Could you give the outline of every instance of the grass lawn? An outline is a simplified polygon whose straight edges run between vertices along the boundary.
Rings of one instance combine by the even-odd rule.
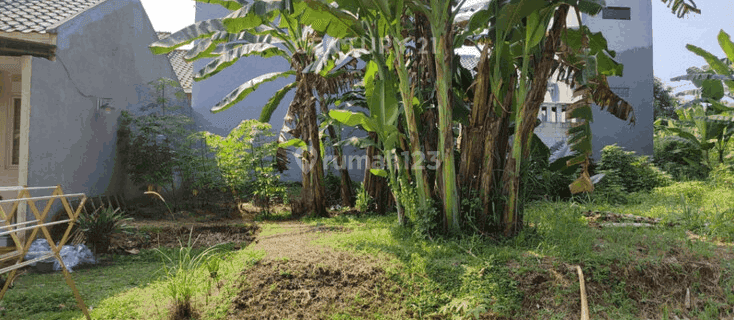
[[[94,310],[98,308],[103,300],[132,289],[143,288],[158,279],[161,266],[161,255],[154,250],[142,250],[138,255],[109,255],[104,257],[100,265],[85,266],[74,270],[71,275],[85,303]],[[12,289],[7,292],[0,304],[3,309],[0,313],[0,319],[37,319],[42,320],[83,318],[82,312],[78,309],[76,301],[61,272],[40,274],[36,273],[26,273],[17,278]],[[163,248],[162,252],[170,255],[175,250]],[[227,246],[223,246],[223,250],[232,249]],[[204,249],[195,249],[195,253]]]
[[[0,313],[4,319],[70,319],[83,314],[78,310],[76,301],[61,272],[47,274],[29,273],[17,278],[14,288],[9,290],[0,305],[5,308]],[[80,268],[71,273],[74,281],[84,301],[88,307],[96,308],[101,300],[126,290],[143,286],[152,281],[156,270],[160,268],[160,260],[150,251],[134,256],[113,256],[114,262],[104,262],[105,266],[92,266]]]

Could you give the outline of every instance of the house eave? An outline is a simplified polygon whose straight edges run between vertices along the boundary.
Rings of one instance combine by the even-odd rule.
[[[20,56],[29,55],[44,58],[52,61],[55,60],[56,42],[56,35],[48,33],[26,32],[0,32],[0,56]]]

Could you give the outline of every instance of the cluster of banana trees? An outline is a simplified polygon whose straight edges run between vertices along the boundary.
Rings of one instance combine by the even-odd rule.
[[[573,86],[580,98],[569,109],[569,117],[578,119],[568,134],[576,155],[567,159],[567,164],[581,166],[579,178],[570,186],[573,192],[593,191],[587,168],[591,147],[592,103],[620,118],[634,123],[632,107],[609,89],[606,76],[622,76],[622,66],[617,63],[602,34],[592,32],[586,27],[566,28],[568,14],[597,14],[603,7],[603,0],[486,0],[483,7],[466,18],[456,18],[463,2],[437,0],[196,0],[221,5],[233,11],[223,18],[201,21],[151,45],[153,53],[162,54],[198,39],[185,58],[189,61],[204,57],[214,58],[194,79],[203,80],[248,55],[285,58],[291,66],[290,70],[264,75],[246,82],[212,108],[212,112],[222,111],[242,100],[262,83],[295,74],[295,82],[278,91],[263,109],[262,120],[267,120],[288,91],[295,89],[296,93],[287,113],[284,131],[294,137],[289,144],[308,148],[303,160],[320,163],[323,152],[317,116],[319,109],[323,118],[369,131],[371,138],[360,140],[361,144],[382,155],[385,165],[368,171],[374,176],[385,177],[402,225],[424,219],[432,212],[440,211],[434,224],[445,233],[455,233],[470,224],[473,230],[513,235],[522,227],[522,211],[520,197],[522,168],[530,154],[533,133],[549,79],[554,75]],[[310,197],[311,211],[323,213],[323,173],[319,164],[312,171],[304,170],[304,190]],[[453,51],[463,45],[475,46],[482,52],[474,76],[459,63]],[[361,102],[362,109],[344,107],[331,111],[323,102],[347,93]],[[483,208],[472,217],[461,213],[460,198],[469,194],[479,194]],[[662,0],[680,15],[699,10],[682,0]]]
[[[711,167],[709,156],[710,150],[715,150],[720,164],[724,162],[724,153],[730,140],[734,134],[734,108],[726,105],[721,101],[725,97],[734,99],[734,67],[734,44],[731,40],[730,35],[721,30],[718,35],[717,39],[721,48],[726,53],[726,58],[721,59],[709,52],[699,47],[689,44],[685,47],[691,52],[701,57],[708,63],[704,68],[690,67],[685,75],[670,79],[674,81],[688,80],[692,82],[697,89],[680,92],[675,96],[694,95],[694,99],[684,104],[676,110],[679,120],[675,121],[656,120],[656,125],[689,141],[703,154],[707,165]]]

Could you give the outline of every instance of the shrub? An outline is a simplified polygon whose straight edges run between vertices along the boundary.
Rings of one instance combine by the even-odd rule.
[[[358,188],[356,194],[355,207],[356,211],[365,212],[371,208],[374,201],[369,194],[365,188],[363,183],[361,183]]]
[[[131,232],[131,227],[125,223],[133,219],[126,218],[124,212],[120,208],[114,209],[102,206],[90,214],[83,213],[79,215],[77,222],[79,228],[78,230],[84,234],[86,241],[92,248],[95,253],[107,253],[110,245],[111,235],[118,232]]]
[[[160,186],[169,190],[175,188],[174,184],[176,168],[181,165],[177,160],[177,153],[183,150],[183,143],[190,132],[194,120],[184,114],[183,105],[177,105],[180,101],[171,101],[169,92],[173,92],[176,97],[183,100],[184,94],[179,88],[179,84],[173,80],[165,78],[161,78],[148,83],[153,101],[147,105],[141,106],[136,116],[123,110],[118,131],[118,143],[125,166],[133,182],[144,187],[150,184]],[[168,88],[169,95],[164,94]]]
[[[704,155],[700,149],[687,140],[677,136],[665,136],[667,137],[656,138],[654,145],[654,164],[664,171],[672,175],[676,180],[689,179],[694,179],[698,180],[706,178],[709,170],[703,163],[705,163]]]
[[[659,169],[652,163],[647,156],[637,156],[634,151],[626,151],[615,144],[607,146],[602,149],[602,153],[601,160],[597,169],[599,173],[603,173],[606,175],[604,179],[610,179],[614,181],[606,185],[611,185],[615,184],[623,187],[625,192],[649,191],[657,187],[666,186],[672,183],[672,177]],[[604,185],[599,185],[601,190]],[[620,180],[614,180],[616,176]]]
[[[720,164],[712,170],[709,175],[709,183],[716,187],[734,188],[734,171],[731,165],[724,164]]]
[[[554,170],[549,162],[550,153],[559,148],[562,144],[558,144],[549,149],[539,140],[535,140],[530,155],[529,161],[524,161],[523,172],[523,182],[522,187],[524,197],[528,200],[557,199],[567,199],[571,197],[569,186],[577,177],[576,169],[572,168],[558,168]]]
[[[601,181],[595,185],[595,189],[591,197],[595,200],[614,205],[623,204],[629,204],[629,195],[618,170],[613,169],[602,171],[605,175]]]
[[[265,192],[272,192],[261,188],[271,188],[275,183],[279,183],[279,176],[273,173],[276,153],[278,147],[277,142],[272,139],[274,135],[269,124],[264,123],[254,120],[244,120],[225,137],[210,133],[205,133],[206,143],[214,151],[219,170],[221,172],[226,189],[238,200],[247,198],[257,192],[260,197]],[[284,188],[279,192],[284,193]],[[271,194],[270,196],[279,196]]]

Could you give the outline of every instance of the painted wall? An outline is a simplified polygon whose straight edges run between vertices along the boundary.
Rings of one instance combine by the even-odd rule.
[[[605,146],[615,143],[639,154],[652,155],[653,151],[653,59],[652,36],[652,1],[620,0],[607,0],[606,5],[612,7],[630,7],[630,20],[604,20],[601,13],[595,17],[583,16],[582,20],[594,32],[601,31],[608,41],[609,48],[617,52],[616,60],[624,65],[623,77],[608,77],[609,83],[614,91],[633,106],[637,124],[631,126],[607,113],[599,111],[598,107],[594,106],[594,121],[591,126],[593,137],[594,158],[599,161],[601,149]]]
[[[108,0],[88,10],[58,27],[57,54],[56,62],[33,57],[32,65],[30,138],[28,186],[41,186],[61,184],[66,193],[82,192],[92,195],[130,191],[129,183],[116,156],[116,134],[118,119],[122,110],[136,111],[139,107],[149,104],[153,99],[147,83],[161,77],[176,79],[173,69],[165,56],[156,56],[150,53],[148,45],[157,40],[155,32],[139,0]],[[111,98],[113,110],[111,114],[96,111],[97,98]]]

